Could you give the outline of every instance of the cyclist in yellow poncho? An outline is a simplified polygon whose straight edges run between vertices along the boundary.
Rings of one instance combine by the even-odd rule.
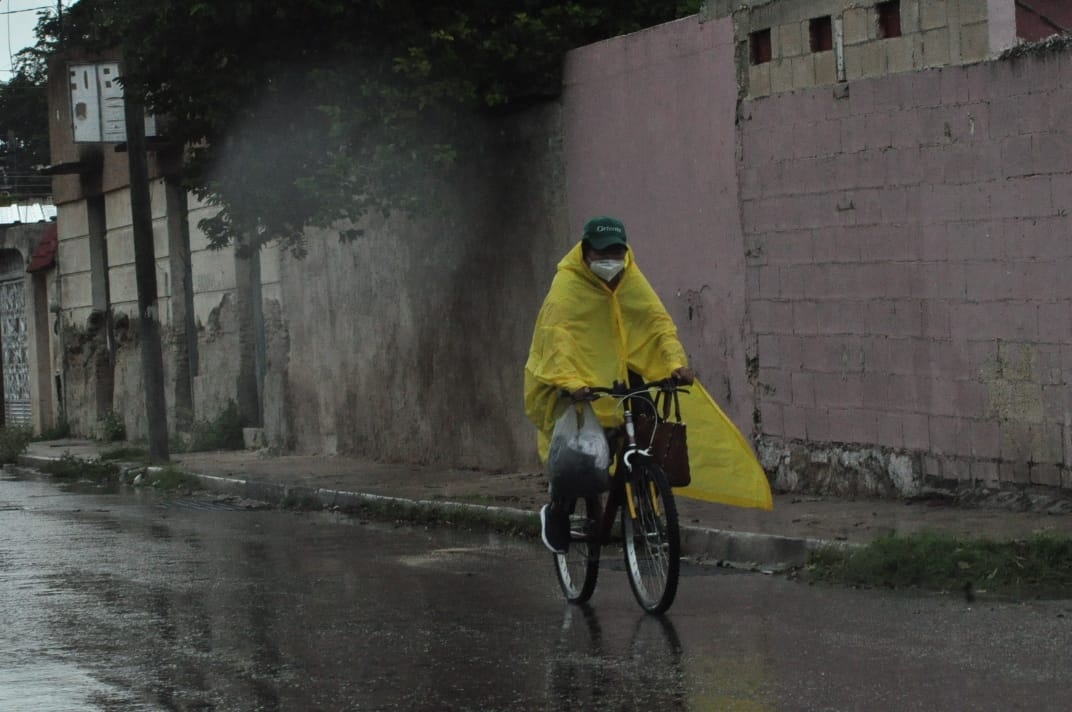
[[[695,379],[672,319],[633,259],[622,221],[601,215],[586,222],[582,239],[558,264],[556,275],[538,316],[525,372],[525,411],[537,429],[541,460],[546,458],[562,390],[581,397],[589,386],[609,386],[616,381],[628,381],[630,372],[648,382],[674,376],[693,387],[681,399],[682,416],[688,426],[692,484],[676,492],[693,498],[744,507],[773,508],[769,484],[747,441]],[[544,543],[554,552],[564,551],[569,541],[569,523],[566,509],[553,501],[541,510]],[[621,415],[612,399],[598,399],[593,405],[604,428],[620,426]]]

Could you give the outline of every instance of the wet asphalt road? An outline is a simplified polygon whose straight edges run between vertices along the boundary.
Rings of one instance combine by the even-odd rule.
[[[676,604],[664,620],[643,615],[635,605],[617,556],[604,568],[591,610],[563,604],[544,550],[530,542],[480,533],[415,529],[324,514],[234,510],[188,500],[168,501],[145,494],[70,494],[47,481],[0,476],[0,710],[644,710],[1072,710],[1072,604],[1063,601],[1020,604],[810,587],[779,578],[687,566]]]

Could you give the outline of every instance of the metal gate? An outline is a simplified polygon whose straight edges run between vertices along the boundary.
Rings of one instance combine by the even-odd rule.
[[[25,292],[24,282],[22,278],[14,280],[0,281],[0,341],[2,345],[3,394],[4,398],[4,425],[29,425],[32,421],[32,410],[30,392]]]

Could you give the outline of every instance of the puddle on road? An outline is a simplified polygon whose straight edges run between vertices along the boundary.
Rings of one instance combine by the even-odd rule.
[[[69,712],[73,709],[119,709],[135,712],[159,709],[145,704],[136,696],[120,688],[106,684],[89,672],[72,664],[37,659],[31,663],[10,665],[0,668],[0,710],[32,710],[36,712]]]

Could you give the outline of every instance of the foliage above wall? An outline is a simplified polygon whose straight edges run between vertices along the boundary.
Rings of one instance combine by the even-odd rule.
[[[696,12],[703,0],[599,0],[591,2],[524,0],[455,0],[448,2],[405,0],[237,0],[80,0],[58,23],[51,17],[39,29],[43,43],[75,44],[92,49],[120,48],[126,60],[124,79],[127,91],[142,97],[153,111],[171,118],[168,137],[190,148],[186,175],[191,189],[221,212],[201,225],[217,247],[236,241],[256,246],[274,238],[300,254],[305,225],[347,227],[346,238],[359,234],[355,227],[366,214],[419,210],[427,194],[412,176],[450,167],[466,152],[463,128],[472,124],[472,113],[506,112],[559,95],[562,56],[570,48]]]
[[[47,116],[46,69],[42,56],[31,48],[16,55],[13,75],[0,84],[0,203],[43,199],[51,194],[50,178],[37,174],[36,167],[49,164],[49,145]]]

